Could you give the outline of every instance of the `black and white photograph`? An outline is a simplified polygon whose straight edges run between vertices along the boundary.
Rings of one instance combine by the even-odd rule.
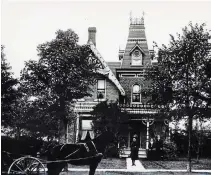
[[[29,0],[1,0],[1,175],[8,175],[177,175],[211,175],[211,1],[119,1]]]

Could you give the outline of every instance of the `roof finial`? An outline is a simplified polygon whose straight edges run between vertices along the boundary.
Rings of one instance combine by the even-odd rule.
[[[144,20],[145,12],[143,11],[141,20],[141,24],[144,24]]]
[[[132,11],[130,11],[130,23],[132,23]]]

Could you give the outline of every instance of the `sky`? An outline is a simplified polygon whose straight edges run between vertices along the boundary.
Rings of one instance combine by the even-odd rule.
[[[133,17],[142,17],[144,11],[144,16],[147,40],[149,49],[153,49],[153,40],[159,44],[168,44],[170,38],[169,34],[181,33],[183,27],[187,26],[190,21],[194,23],[206,23],[209,30],[211,29],[211,1],[174,1],[115,1],[80,1],[56,0],[52,1],[48,0],[30,0],[26,1],[16,0],[1,0],[1,42],[5,47],[6,58],[12,67],[15,77],[20,77],[20,70],[24,68],[24,62],[31,59],[38,60],[37,51],[36,49],[38,45],[52,40],[55,36],[55,32],[59,29],[65,30],[70,29],[74,30],[79,35],[79,44],[86,44],[88,39],[88,27],[97,27],[96,40],[97,48],[106,61],[118,61],[118,53],[119,49],[125,49],[129,28],[129,23],[130,11]]]

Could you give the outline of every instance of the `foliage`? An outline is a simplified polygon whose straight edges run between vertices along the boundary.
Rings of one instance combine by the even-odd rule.
[[[152,95],[152,102],[165,105],[166,109],[166,113],[170,116],[179,117],[188,116],[189,146],[188,153],[189,161],[189,171],[191,171],[191,145],[192,125],[192,121],[194,116],[205,117],[210,117],[211,105],[211,79],[210,75],[211,45],[210,41],[211,37],[210,33],[205,29],[205,24],[199,25],[198,24],[194,25],[190,22],[189,26],[184,28],[182,35],[178,34],[176,38],[170,34],[171,38],[168,46],[163,45],[161,48],[158,48],[158,66],[150,67],[147,72],[147,77],[151,79],[152,81],[151,89],[148,90]]]
[[[171,160],[176,160],[178,157],[178,151],[177,146],[174,142],[165,140],[163,144],[163,153],[164,159]]]
[[[152,80],[151,89],[149,90],[152,95],[152,102],[159,104],[163,104],[167,106],[167,110],[171,110],[171,115],[184,116],[188,114],[187,107],[189,107],[193,114],[198,114],[208,116],[208,114],[206,111],[208,107],[211,103],[211,84],[210,69],[209,69],[211,61],[211,44],[209,41],[211,38],[211,36],[207,30],[205,30],[205,24],[200,25],[196,24],[195,26],[190,23],[188,27],[184,27],[182,35],[177,34],[177,39],[171,35],[171,40],[168,46],[163,45],[161,48],[158,48],[158,66],[149,67],[148,73],[147,77]]]
[[[199,131],[194,129],[193,131],[192,138],[192,156],[198,158],[198,156],[208,158],[206,157],[211,157],[211,153],[210,149],[211,143],[211,131],[205,130],[203,132],[199,132]],[[186,130],[180,131],[182,130],[176,130],[175,132],[171,134],[171,138],[173,142],[177,145],[178,155],[179,157],[183,157],[187,155],[188,147],[188,134]],[[200,138],[199,136],[200,134]]]
[[[178,153],[178,156],[187,156],[188,144],[188,134],[186,130],[179,130],[179,133],[178,130],[175,130],[174,133],[171,134],[171,140],[176,144]]]
[[[60,30],[56,32],[56,38],[48,42],[41,44],[37,47],[39,59],[38,61],[31,60],[25,63],[25,66],[21,73],[21,79],[23,91],[28,97],[32,97],[37,100],[32,104],[33,108],[31,109],[33,114],[33,118],[31,118],[31,124],[37,120],[37,125],[39,126],[41,121],[45,121],[45,127],[49,125],[51,129],[59,123],[66,129],[65,127],[70,120],[74,118],[74,116],[70,116],[70,105],[74,99],[79,99],[85,96],[89,96],[91,91],[90,86],[91,84],[95,83],[95,73],[97,68],[92,56],[92,52],[87,44],[82,46],[77,44],[78,40],[78,36],[70,29],[66,31]],[[27,128],[31,130],[31,127]]]
[[[121,112],[121,110],[116,102],[109,103],[106,101],[103,102],[99,103],[94,109],[92,113],[94,119],[93,120],[93,128],[96,134],[97,133],[101,133],[105,131],[106,130],[111,130],[116,136],[119,141],[122,139],[121,134],[127,132],[128,130],[128,124],[127,126],[128,120],[128,115],[127,115],[123,112]]]
[[[18,84],[18,80],[14,78],[13,77],[13,73],[11,72],[11,68],[5,57],[4,48],[3,44],[2,46],[1,44],[1,111],[2,109],[1,118],[2,125],[6,127],[11,125],[12,120],[10,110],[11,112],[11,104],[15,101],[18,96],[18,92],[16,88],[14,87]]]

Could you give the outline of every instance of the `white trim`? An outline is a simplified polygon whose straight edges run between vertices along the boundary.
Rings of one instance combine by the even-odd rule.
[[[125,69],[121,70],[120,69],[116,71],[118,72],[116,73],[121,73],[132,72],[136,72],[139,73],[144,71],[142,70],[123,70]],[[145,68],[144,67],[143,65],[141,66],[140,66],[137,68],[141,67]]]
[[[147,43],[147,41],[140,41],[136,40],[138,41],[131,40],[133,41],[130,40],[126,42],[129,43],[138,43],[136,42],[141,43]]]
[[[99,102],[106,101],[105,97],[104,99],[94,99],[94,102],[98,102],[99,100]]]
[[[131,31],[145,31],[145,29],[131,29],[133,28],[129,29]]]
[[[142,40],[146,41],[146,38],[128,38],[129,41],[131,39],[136,40]]]
[[[132,53],[137,47],[140,51],[140,52],[144,54],[145,56],[144,50],[139,46],[141,45],[137,44],[129,51],[129,54],[133,54]],[[143,58],[143,55],[142,56]]]
[[[115,84],[119,91],[120,91],[121,95],[125,96],[125,92],[123,88],[120,84],[119,81],[118,81],[113,73],[106,63],[104,59],[102,57],[98,50],[97,50],[95,46],[92,42],[93,41],[89,41],[88,44],[89,44],[91,49],[95,55],[105,68],[103,69],[108,72],[108,78]]]
[[[78,142],[79,136],[79,128],[80,130],[79,125],[79,119],[80,117],[77,113],[76,122],[76,138],[75,142]]]
[[[86,100],[83,98],[81,99],[77,99],[78,102],[82,102]]]
[[[120,74],[120,77],[131,77],[133,78],[136,77],[136,74]],[[132,77],[132,76],[133,76],[134,77]]]

